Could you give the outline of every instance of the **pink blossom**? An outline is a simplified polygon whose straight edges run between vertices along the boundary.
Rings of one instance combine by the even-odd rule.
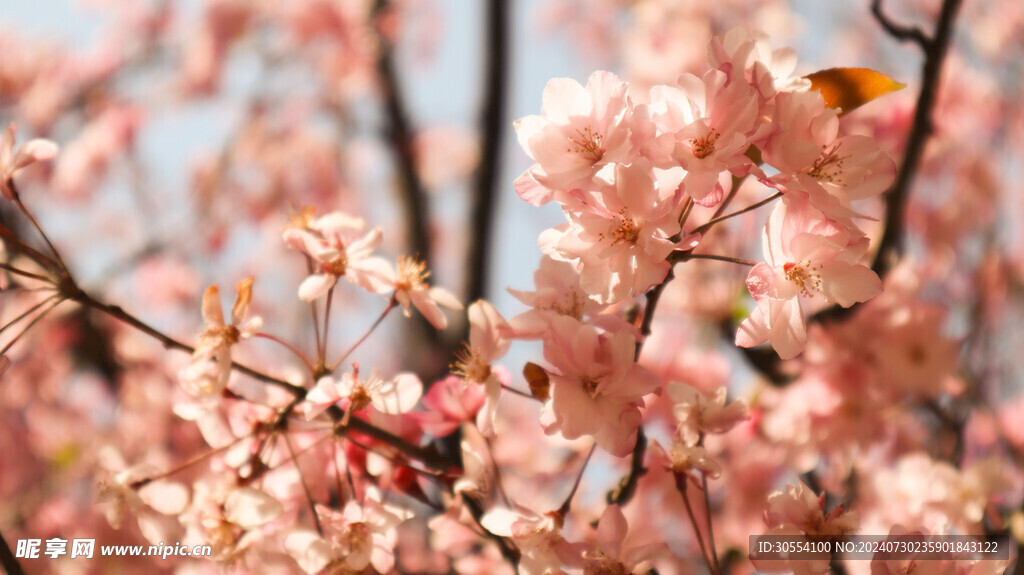
[[[712,37],[708,46],[708,62],[710,66],[728,72],[732,81],[745,81],[754,87],[763,102],[770,100],[780,91],[790,91],[805,90],[810,87],[810,82],[804,78],[792,76],[796,66],[796,54],[794,48],[788,47],[771,50],[768,35],[762,31],[735,27],[722,34]]]
[[[502,383],[491,364],[505,355],[510,347],[510,341],[506,338],[510,328],[507,322],[492,304],[484,300],[479,300],[468,307],[468,314],[470,325],[469,341],[452,366],[454,372],[462,377],[468,383],[474,383],[482,385],[485,391],[485,403],[477,415],[477,426],[486,437],[494,434],[494,420]]]
[[[722,470],[721,464],[707,452],[707,449],[700,445],[691,445],[679,437],[674,437],[668,452],[655,440],[652,445],[652,454],[668,463],[667,468],[675,474],[690,474],[697,469],[709,478],[716,479],[721,476]]]
[[[543,252],[556,259],[579,260],[580,288],[598,302],[604,304],[614,303],[629,295],[638,296],[665,279],[671,266],[666,259],[675,247],[669,238],[679,232],[678,216],[679,196],[674,187],[666,190],[662,185],[666,180],[657,180],[647,161],[639,161],[629,165],[617,165],[614,170],[615,184],[604,185],[599,193],[575,198],[565,206],[571,223],[566,226],[545,232],[539,241]]]
[[[726,404],[726,387],[721,387],[710,397],[702,391],[683,383],[671,382],[665,386],[667,396],[674,404],[673,412],[679,424],[678,434],[688,446],[696,445],[705,433],[724,433],[740,422],[750,417],[745,401],[739,400]]]
[[[795,357],[802,351],[806,341],[806,327],[800,300],[820,294],[827,303],[835,303],[845,307],[870,299],[881,292],[881,282],[872,270],[859,262],[867,247],[867,238],[853,236],[849,230],[827,219],[818,211],[801,201],[782,201],[774,210],[764,230],[762,245],[766,262],[755,265],[748,275],[747,286],[757,305],[749,317],[741,324],[736,337],[736,344],[743,347],[753,347],[768,340],[783,359]]]
[[[534,273],[535,291],[531,292],[509,289],[510,293],[532,309],[509,320],[517,338],[528,339],[541,338],[547,329],[550,321],[555,316],[564,315],[583,321],[587,318],[602,311],[606,306],[599,303],[580,288],[580,273],[575,263],[558,260],[548,256],[542,256],[538,269]]]
[[[312,301],[326,294],[335,284],[338,278],[342,277],[354,284],[374,293],[387,293],[395,286],[386,279],[394,275],[385,259],[371,255],[380,244],[383,237],[380,228],[375,228],[363,236],[356,238],[354,234],[363,228],[363,220],[340,212],[332,212],[309,222],[307,228],[289,228],[284,233],[284,240],[291,247],[302,250],[313,262],[315,271],[300,284],[297,295],[305,301]]]
[[[553,365],[550,399],[545,403],[541,416],[541,424],[549,435],[559,431],[567,440],[591,435],[600,446],[616,456],[623,457],[632,450],[642,418],[643,397],[657,389],[661,383],[657,377],[633,361],[636,341],[630,330],[607,332],[565,316],[553,318],[544,349],[545,359]]]
[[[503,507],[497,507],[487,512],[481,519],[481,525],[491,533],[512,539],[521,553],[519,571],[524,575],[544,575],[552,573],[561,573],[563,562],[559,554],[566,554],[569,547],[561,532],[564,519],[559,512],[553,511],[540,515],[526,508],[510,509]]]
[[[379,573],[388,573],[393,569],[395,560],[394,551],[397,545],[396,526],[413,516],[412,512],[386,502],[377,487],[367,487],[362,503],[353,500],[346,503],[341,514],[323,506],[318,506],[317,510],[323,530],[323,537],[313,530],[295,530],[285,538],[285,549],[295,560],[303,571],[310,574],[317,573],[330,566],[334,570],[361,572],[371,566]]]
[[[590,77],[586,89],[574,80],[564,78],[551,80],[544,90],[542,116],[528,116],[516,121],[514,125],[521,146],[537,163],[516,180],[516,190],[523,199],[535,205],[541,205],[551,200],[557,191],[588,186],[591,179],[604,165],[628,160],[632,146],[631,141],[632,106],[627,94],[627,84],[610,72],[596,72]]]
[[[346,424],[351,414],[372,406],[377,412],[394,415],[408,412],[417,404],[422,394],[422,383],[414,373],[400,373],[390,380],[383,380],[375,366],[372,370],[370,376],[363,381],[359,376],[358,365],[354,364],[351,372],[345,374],[337,381],[329,376],[322,377],[313,388],[307,393],[304,413],[307,418],[314,418],[332,405],[342,400],[348,400],[343,425]]]
[[[231,314],[231,323],[225,323],[218,287],[214,285],[210,286],[204,294],[202,305],[202,313],[206,326],[193,353],[191,365],[180,373],[183,388],[193,397],[211,396],[220,392],[227,384],[232,364],[231,349],[234,344],[255,334],[262,325],[262,318],[256,317],[247,320],[252,294],[252,285],[254,280],[250,277],[237,283],[237,295]],[[216,364],[210,363],[216,357]]]
[[[441,330],[447,328],[447,319],[438,306],[460,311],[464,307],[454,294],[443,288],[429,286],[425,281],[430,275],[425,264],[407,256],[401,256],[397,263],[397,272],[393,272],[389,277],[394,286],[394,296],[402,306],[405,316],[410,317],[410,307],[414,305],[435,328]]]
[[[33,139],[20,146],[15,150],[14,146],[16,130],[15,124],[8,124],[0,135],[0,192],[9,199],[14,199],[14,192],[10,183],[16,173],[36,162],[52,159],[57,155],[58,147],[54,142],[44,139]]]
[[[840,124],[837,111],[826,107],[821,93],[817,91],[779,93],[776,100],[772,123],[778,127],[768,138],[762,147],[763,159],[781,172],[771,180],[783,183],[795,178],[811,197],[813,205],[828,214],[831,201],[848,210],[851,201],[874,197],[885,191],[892,183],[896,174],[896,164],[878,145],[873,138],[860,135],[839,135]]]
[[[457,376],[452,375],[434,383],[421,401],[426,411],[415,413],[415,416],[425,431],[436,437],[443,437],[453,432],[464,422],[472,421],[485,403],[485,392],[483,386],[475,385],[468,386]]]
[[[660,134],[656,139],[644,148],[644,152],[658,168],[680,166],[686,170],[683,185],[687,194],[697,203],[704,206],[715,206],[722,198],[724,191],[719,181],[720,174],[726,170],[737,176],[745,175],[753,164],[745,155],[751,143],[749,139],[757,127],[759,105],[753,89],[744,82],[730,82],[728,76],[720,70],[710,70],[702,78],[689,74],[680,75],[678,87],[660,86],[652,87],[649,113]]]
[[[579,554],[579,558],[574,560],[583,570],[586,575],[597,575],[605,573],[635,573],[643,563],[671,553],[665,542],[657,542],[626,549],[624,545],[629,531],[629,525],[620,507],[614,504],[606,507],[597,524],[596,545],[578,544],[572,545]]]
[[[854,533],[859,529],[860,517],[857,511],[847,511],[842,504],[825,514],[825,493],[818,496],[801,481],[796,485],[787,485],[785,492],[776,491],[768,497],[768,507],[764,513],[764,519],[769,528],[766,535],[786,535],[796,538],[802,535],[839,537]],[[769,560],[758,560],[755,556],[752,560],[755,567],[760,571],[768,573],[793,572],[799,575],[822,574],[829,572],[829,559]]]

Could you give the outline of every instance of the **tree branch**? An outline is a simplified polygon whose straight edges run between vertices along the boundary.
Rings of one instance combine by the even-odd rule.
[[[484,65],[486,77],[482,111],[480,122],[481,162],[476,171],[473,184],[469,248],[466,266],[466,301],[472,302],[486,295],[488,276],[488,257],[494,230],[493,224],[498,196],[498,183],[506,125],[504,118],[507,88],[509,17],[513,2],[509,0],[489,0],[486,9],[486,26],[484,34],[487,44],[486,58]]]
[[[926,53],[930,48],[932,42],[920,28],[897,24],[884,13],[882,7],[882,0],[873,0],[871,7],[872,14],[879,23],[890,35],[899,40],[904,42],[911,41],[919,45]]]
[[[884,276],[894,264],[903,250],[902,230],[907,200],[928,139],[933,132],[932,115],[937,98],[942,65],[951,41],[955,16],[963,0],[944,0],[933,38],[929,40],[925,38],[915,39],[925,52],[921,86],[914,117],[904,156],[896,180],[886,196],[886,210],[884,230],[872,267],[880,276]],[[892,23],[881,13],[880,0],[875,0],[871,8],[885,29],[897,39],[905,40],[904,34],[914,34],[901,27],[891,28]]]
[[[386,131],[394,154],[401,183],[399,189],[409,233],[409,251],[419,256],[430,268],[431,254],[431,241],[428,229],[428,216],[425,190],[417,169],[412,147],[413,133],[401,94],[401,87],[395,64],[395,46],[385,33],[378,31],[378,55],[377,66],[388,124]],[[374,18],[381,18],[386,10],[393,9],[389,0],[377,0],[373,12]]]
[[[0,566],[2,566],[7,575],[25,575],[25,573],[16,559],[14,554],[1,533],[0,534]]]

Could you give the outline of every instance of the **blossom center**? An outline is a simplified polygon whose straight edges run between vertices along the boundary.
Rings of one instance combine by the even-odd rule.
[[[598,575],[627,575],[629,572],[622,562],[609,557],[602,552],[599,551],[595,552],[589,552],[585,554],[587,561],[585,572],[589,574]]]
[[[201,335],[200,338],[203,341],[215,342],[213,344],[217,346],[226,345],[232,345],[236,343],[240,340],[241,334],[238,328],[233,325],[226,325],[222,326],[215,326],[207,328]]]
[[[286,228],[292,229],[307,230],[311,229],[311,225],[316,209],[312,206],[303,206],[297,210],[292,210],[287,219]]]
[[[842,173],[844,168],[844,160],[850,157],[849,155],[844,156],[840,156],[838,152],[842,142],[839,142],[830,148],[826,146],[822,146],[823,151],[821,156],[815,161],[806,173],[817,180],[842,185],[844,182],[842,177]]]
[[[351,554],[355,554],[365,549],[370,543],[370,530],[365,522],[354,522],[347,525],[341,539],[342,546]]]
[[[582,317],[583,305],[579,292],[575,291],[562,294],[559,299],[549,305],[538,307],[545,311],[553,311],[559,315],[563,315],[579,319]]]
[[[370,405],[372,402],[371,396],[369,390],[361,384],[357,384],[353,389],[350,395],[350,411],[358,411],[363,409]]]
[[[327,273],[337,277],[344,276],[347,269],[348,260],[347,255],[343,249],[339,251],[338,256],[328,262],[323,263],[322,270]]]
[[[581,379],[581,383],[584,389],[592,399],[596,399],[600,394],[598,388],[600,381],[589,377],[585,377]]]
[[[801,294],[809,297],[813,297],[815,291],[820,290],[821,278],[819,268],[810,264],[810,262],[803,262],[799,263],[786,263],[783,267],[785,278],[797,286]]]
[[[456,357],[457,361],[450,366],[454,373],[461,376],[466,380],[481,383],[485,382],[491,376],[491,369],[489,364],[483,360],[481,348],[471,348],[467,342],[464,349],[456,353]]]
[[[689,141],[694,156],[699,159],[704,159],[715,151],[715,144],[721,133],[714,129],[711,129],[708,134],[701,138],[694,138]]]
[[[593,164],[597,164],[602,159],[604,151],[601,147],[603,136],[595,132],[589,124],[583,129],[575,128],[576,136],[568,136],[568,140],[571,144],[566,151],[570,153],[575,153],[581,155]]]
[[[396,281],[396,289],[407,291],[419,286],[423,284],[430,275],[430,273],[426,268],[426,263],[418,261],[408,256],[401,256],[398,261],[398,278]]]

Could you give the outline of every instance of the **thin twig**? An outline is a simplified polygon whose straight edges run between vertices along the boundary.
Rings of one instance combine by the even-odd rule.
[[[904,42],[911,41],[919,45],[926,52],[931,48],[932,42],[920,28],[897,24],[884,13],[882,7],[882,0],[873,0],[871,7],[871,11],[875,18],[892,37]]]
[[[324,536],[323,528],[319,519],[313,497],[311,491],[298,463],[295,451],[293,447],[286,431],[280,434],[285,443],[294,464],[297,472],[310,509],[311,515],[318,534],[322,537]]]
[[[13,200],[17,208],[23,213],[40,235],[54,256],[62,271],[69,274],[69,269],[65,264],[60,254],[48,236],[44,231],[34,216],[24,205],[20,199],[13,180],[8,182],[13,193]]]
[[[266,339],[276,343],[284,347],[301,360],[311,373],[316,372],[313,365],[304,354],[293,345],[273,335],[260,332],[255,334],[251,337]]]
[[[514,388],[505,384],[501,384],[501,389],[513,394],[535,401],[543,403],[543,400],[533,395]]]
[[[714,563],[715,570],[721,572],[721,567],[717,554],[716,546],[714,537],[713,524],[711,514],[711,507],[707,481],[707,475],[701,472],[701,479],[704,498],[706,522],[707,526],[709,551]]]
[[[30,332],[33,327],[50,312],[66,300],[64,297],[59,297],[54,301],[38,315],[32,319],[30,323],[19,333],[4,346],[0,351],[0,356],[2,356],[8,352],[23,336]],[[48,301],[53,298],[48,298]]]
[[[6,270],[14,274],[37,280],[50,283],[54,283],[53,279],[49,277],[36,274],[16,268],[6,263],[0,263],[0,269]]]
[[[330,366],[329,371],[332,372],[344,361],[370,336],[397,304],[397,301],[393,295],[385,308],[375,321],[365,333],[345,351],[339,359]]]
[[[58,297],[58,294],[53,294],[35,304],[0,328],[0,334],[30,315],[54,299]]]
[[[120,307],[99,302],[84,292],[80,291],[71,295],[71,299],[81,304],[106,314],[122,322],[127,324],[159,341],[166,348],[175,349],[189,353],[193,353],[196,349],[165,334],[125,311]],[[286,390],[298,397],[305,395],[305,389],[296,386],[285,380],[271,376],[236,362],[232,362],[232,369],[261,381]]]
[[[716,217],[695,229],[691,233],[699,233],[703,234],[706,230],[719,223],[726,220],[740,215],[756,209],[782,197],[782,192],[778,192],[768,197],[745,208],[723,215]]]
[[[564,518],[569,512],[571,507],[571,503],[581,483],[583,475],[596,449],[596,443],[591,446],[591,447],[575,480],[572,488],[561,506],[559,507],[558,512],[564,520]]]
[[[718,575],[720,571],[716,568],[717,560],[712,560],[708,552],[688,495],[688,475],[684,473],[675,473],[674,477],[677,490],[682,496],[693,530],[702,554],[712,574]],[[712,555],[715,550],[711,550]]]
[[[754,266],[758,263],[750,260],[735,257],[710,254],[696,254],[688,252],[676,252],[670,257],[670,261],[677,262],[687,261],[693,259],[703,259],[728,262],[748,266]]]
[[[336,285],[330,288],[327,295],[324,312],[323,333],[318,354],[317,365],[326,365],[326,357],[328,346],[331,310],[333,301],[333,297]]]

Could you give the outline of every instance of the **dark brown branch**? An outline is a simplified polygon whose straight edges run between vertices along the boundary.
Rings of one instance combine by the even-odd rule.
[[[489,0],[486,9],[486,23],[484,37],[487,43],[484,67],[485,81],[480,123],[480,163],[476,171],[472,189],[469,250],[467,255],[465,300],[470,302],[486,296],[487,289],[488,269],[487,262],[494,232],[494,220],[499,188],[498,184],[506,124],[504,116],[507,93],[509,16],[513,2],[509,0]]]
[[[890,35],[899,40],[904,42],[911,41],[919,45],[926,52],[930,49],[932,42],[920,28],[897,24],[884,13],[882,7],[882,0],[873,0],[871,7],[872,14],[879,23]]]
[[[955,17],[963,0],[944,0],[933,38],[917,40],[925,52],[921,85],[913,122],[902,163],[895,182],[886,197],[886,210],[884,230],[872,268],[883,277],[893,265],[903,249],[902,232],[907,200],[928,139],[933,133],[932,114],[937,98],[942,65],[951,42]],[[887,19],[882,15],[879,0],[874,1],[873,10],[884,27],[898,39],[903,39],[898,27],[895,34],[886,24]]]
[[[640,478],[648,472],[643,463],[647,445],[647,440],[643,425],[637,429],[637,439],[631,457],[629,474],[620,481],[618,486],[607,494],[606,501],[610,504],[624,505],[634,496]]]
[[[16,559],[14,554],[1,533],[0,534],[0,566],[2,566],[7,575],[25,575],[25,573]]]
[[[396,67],[395,46],[385,32],[379,32],[378,37],[378,52],[377,68],[385,107],[387,126],[387,136],[394,154],[401,183],[399,189],[409,234],[409,253],[417,254],[430,268],[431,254],[431,240],[428,228],[429,221],[425,189],[418,172],[412,146],[413,132],[401,94],[401,86]],[[385,12],[394,8],[388,0],[377,0],[374,9],[374,17],[379,19],[386,16]]]
[[[123,310],[121,307],[99,302],[81,290],[68,294],[69,298],[81,304],[106,314],[133,327],[159,341],[165,348],[194,353],[194,348],[163,333]],[[232,369],[261,381],[284,389],[296,396],[303,396],[307,390],[296,386],[285,380],[271,376],[236,362],[232,362]]]

